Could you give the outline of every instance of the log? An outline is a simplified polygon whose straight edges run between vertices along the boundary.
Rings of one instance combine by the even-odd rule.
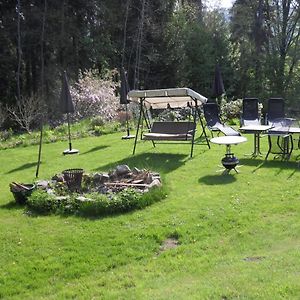
[[[128,187],[126,186],[131,187],[144,188],[148,188],[149,186],[149,184],[141,184],[135,183],[137,184],[132,183],[116,182],[110,182],[108,183],[104,183],[104,185],[109,186],[113,186]]]
[[[16,182],[13,182],[11,183],[20,189],[22,189],[28,191],[31,189],[29,188],[28,187],[23,185]]]

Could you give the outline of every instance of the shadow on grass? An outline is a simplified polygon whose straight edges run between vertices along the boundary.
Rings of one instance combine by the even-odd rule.
[[[25,207],[23,206],[25,205],[19,204],[18,203],[14,201],[11,201],[5,204],[1,205],[0,204],[0,209],[9,210],[17,210],[22,209]]]
[[[162,153],[144,153],[131,156],[126,158],[94,169],[96,171],[107,171],[114,168],[118,165],[126,164],[131,168],[136,167],[142,169],[150,169],[150,170],[164,173],[168,173],[176,169],[185,164],[185,162],[189,159],[189,155],[178,154]]]
[[[87,154],[101,150],[110,147],[106,145],[103,146],[102,144],[102,146],[98,146],[94,147],[91,149],[85,152],[79,153],[82,155]]]
[[[278,169],[279,173],[284,170],[293,170],[293,174],[294,173],[299,169],[298,166],[298,162],[294,161],[290,161],[272,160],[264,160],[246,159],[242,159],[244,158],[240,159],[240,164],[249,166],[253,166],[254,168],[251,173],[255,173],[258,170],[262,168],[271,168]]]
[[[27,169],[37,166],[37,162],[33,162],[29,163],[26,163],[18,167],[7,172],[6,174],[10,174],[18,171],[22,171],[26,169]]]
[[[236,178],[231,174],[220,174],[218,175],[207,175],[200,178],[198,180],[199,183],[203,183],[207,185],[221,185],[228,184],[232,183],[236,181]]]

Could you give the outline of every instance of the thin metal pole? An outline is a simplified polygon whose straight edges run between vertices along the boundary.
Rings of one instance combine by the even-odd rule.
[[[140,99],[140,112],[138,121],[136,134],[135,139],[133,152],[133,156],[135,153],[136,146],[138,135],[139,129],[141,121],[142,116],[143,112],[142,114],[143,101],[144,100]]]
[[[39,147],[38,156],[38,160],[36,172],[36,178],[38,177],[39,171],[41,160],[42,145],[43,133],[43,122],[41,122],[40,134]]]
[[[127,133],[128,138],[130,135],[129,125],[128,110],[128,105],[126,102],[125,106],[126,114],[126,119]]]
[[[67,117],[68,127],[69,143],[69,149],[71,152],[72,148],[71,136],[70,129],[70,120],[69,113],[67,113]]]

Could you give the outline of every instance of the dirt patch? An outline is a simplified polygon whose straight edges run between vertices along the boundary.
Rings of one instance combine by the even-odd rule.
[[[174,248],[178,247],[179,243],[179,241],[177,239],[173,238],[168,238],[164,241],[163,241],[162,245],[161,245],[159,250],[159,254],[170,249],[174,249]]]
[[[258,261],[260,261],[266,258],[263,256],[254,256],[252,257],[247,257],[242,260],[252,262]]]

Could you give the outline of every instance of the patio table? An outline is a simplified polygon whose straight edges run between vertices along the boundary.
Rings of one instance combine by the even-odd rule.
[[[241,131],[245,133],[253,133],[254,135],[254,147],[253,152],[251,155],[253,158],[258,156],[262,156],[262,154],[260,150],[260,134],[269,130],[272,128],[272,125],[262,125],[258,124],[256,125],[247,125],[240,128],[240,132]]]

